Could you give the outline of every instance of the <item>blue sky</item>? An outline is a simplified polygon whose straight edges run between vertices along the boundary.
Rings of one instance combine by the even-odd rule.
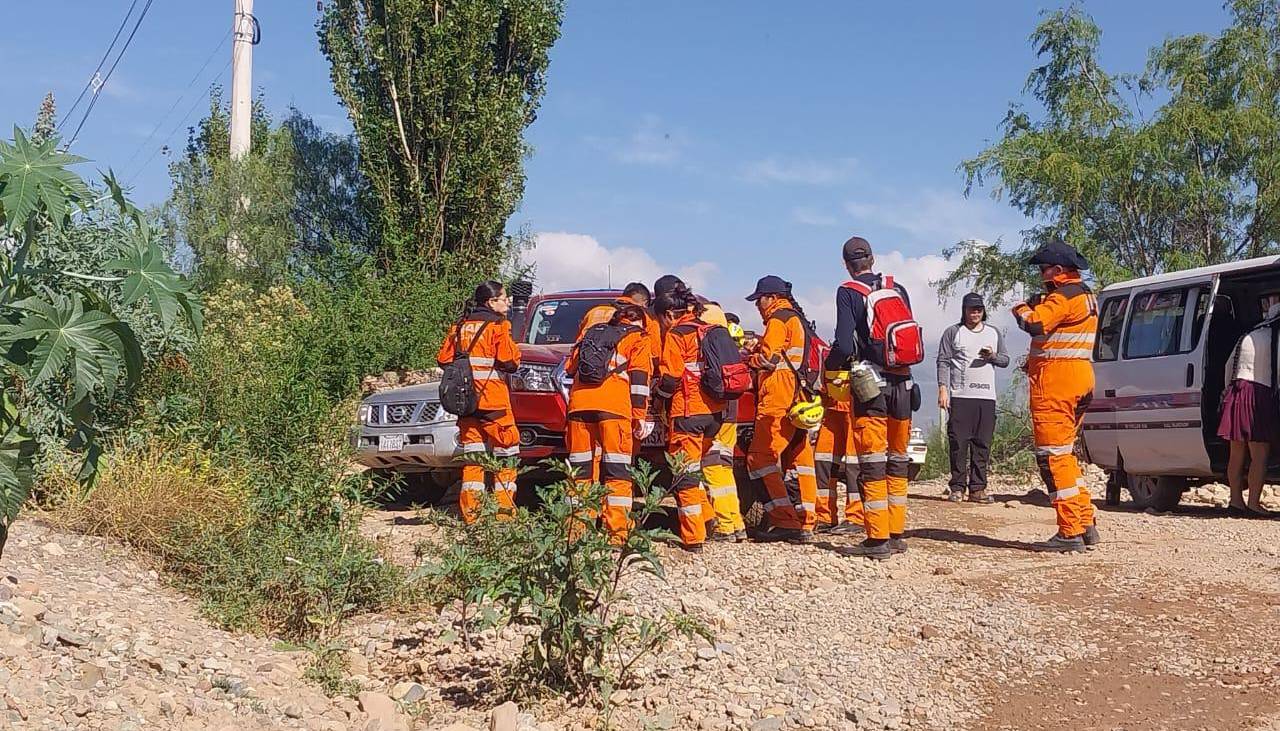
[[[547,287],[595,286],[673,270],[727,303],[739,299],[762,273],[778,273],[793,281],[812,315],[829,324],[832,288],[843,279],[836,250],[844,239],[857,232],[876,245],[880,261],[913,287],[927,325],[941,327],[955,310],[937,305],[926,283],[947,269],[936,253],[962,238],[1015,238],[1026,221],[983,191],[965,200],[957,164],[997,134],[997,125],[1036,61],[1027,39],[1046,3],[1018,1],[897,3],[632,0],[569,0],[561,39],[553,51],[547,95],[528,137],[533,146],[524,204],[511,222],[541,235],[533,258]],[[111,166],[133,185],[139,203],[159,203],[169,190],[161,144],[180,149],[211,80],[229,83],[227,34],[233,1],[157,0],[73,148],[99,167]],[[47,0],[6,7],[7,38],[0,50],[0,117],[29,125],[44,92],[52,88],[65,112],[95,65],[129,4],[127,0]],[[279,115],[294,104],[333,131],[350,128],[333,94],[314,30],[317,9],[311,0],[256,0],[263,41],[255,50],[254,83]],[[1220,30],[1227,15],[1214,1],[1129,0],[1084,3],[1103,29],[1102,60],[1110,71],[1140,71],[1148,48],[1170,35]],[[186,85],[212,52],[215,57],[193,89]]]

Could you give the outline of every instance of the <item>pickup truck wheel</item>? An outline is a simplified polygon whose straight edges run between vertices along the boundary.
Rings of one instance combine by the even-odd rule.
[[[1138,509],[1152,508],[1160,512],[1172,511],[1178,504],[1187,485],[1186,478],[1171,476],[1162,476],[1158,477],[1126,475],[1126,485],[1134,505]]]

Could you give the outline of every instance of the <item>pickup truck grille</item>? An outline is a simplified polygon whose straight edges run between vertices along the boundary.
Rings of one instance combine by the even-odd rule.
[[[432,423],[440,419],[443,414],[441,404],[435,400],[425,402],[403,402],[384,404],[377,404],[372,407],[369,418],[369,424],[376,426],[391,426],[406,425],[416,423]],[[415,413],[420,407],[420,412],[414,420]]]

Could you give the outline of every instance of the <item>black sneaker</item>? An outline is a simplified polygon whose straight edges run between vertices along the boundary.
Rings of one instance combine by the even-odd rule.
[[[747,531],[745,529],[736,531],[733,535],[736,542],[747,542],[749,538]]]
[[[828,524],[824,523],[822,524],[817,524],[814,532],[819,534],[824,533],[828,533],[834,530],[837,524]]]
[[[716,531],[711,533],[710,540],[716,542],[734,542],[737,538],[736,534],[732,532],[726,533]]]
[[[701,554],[704,549],[704,544],[690,544],[680,543],[680,547],[687,552],[693,554]]]
[[[994,503],[994,498],[986,493],[985,489],[970,492],[967,498],[968,502],[982,504],[990,504]]]
[[[963,491],[957,491],[951,491],[948,496],[948,501],[954,503],[959,503],[964,501],[964,495]]]
[[[903,538],[899,537],[897,538],[890,538],[888,544],[893,554],[905,554],[908,550],[907,544]]]
[[[1096,525],[1089,525],[1082,536],[1082,540],[1087,548],[1091,549],[1097,546],[1101,541],[1100,535],[1097,529]]]
[[[1069,553],[1082,552],[1086,550],[1085,542],[1082,536],[1077,536],[1068,538],[1064,537],[1059,534],[1056,534],[1045,541],[1034,544],[1035,549],[1044,552]]]
[[[873,544],[868,539],[849,549],[849,554],[866,558],[877,561],[883,561],[888,559],[894,554],[888,540],[886,540]]]
[[[828,534],[836,536],[850,536],[860,534],[864,532],[863,526],[846,521],[835,525],[829,529]]]

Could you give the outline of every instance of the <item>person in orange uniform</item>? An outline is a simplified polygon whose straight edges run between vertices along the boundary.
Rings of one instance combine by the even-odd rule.
[[[752,479],[762,479],[770,500],[766,507],[772,528],[760,537],[765,540],[781,540],[802,543],[811,541],[816,522],[817,484],[814,463],[814,453],[807,432],[796,427],[788,417],[788,411],[802,397],[797,371],[803,367],[807,343],[804,314],[792,297],[790,283],[771,275],[759,279],[755,291],[746,299],[755,303],[766,326],[747,361],[759,373],[754,433],[747,455],[748,472]],[[789,495],[784,479],[784,472],[796,472],[800,500],[796,501]]]
[[[818,433],[814,453],[817,487],[817,506],[816,515],[817,531],[841,535],[851,535],[862,531],[864,519],[861,494],[857,483],[859,471],[856,452],[854,448],[851,407],[846,384],[843,400],[828,393],[823,393],[824,417]],[[844,472],[847,497],[843,523],[838,512],[838,477]]]
[[[733,465],[737,442],[738,403],[736,399],[726,403],[721,426],[713,442],[711,450],[704,460],[702,467],[705,484],[715,517],[714,527],[711,536],[712,540],[741,542],[747,540],[746,526],[741,511]],[[704,302],[704,310],[700,317],[704,323],[725,327],[732,336],[731,321],[718,302]]]
[[[658,320],[649,314],[647,308],[652,298],[649,288],[641,282],[632,282],[625,286],[620,297],[615,302],[594,306],[586,312],[581,323],[577,339],[579,340],[588,328],[596,324],[609,322],[619,308],[629,305],[638,305],[646,316],[641,325],[650,340],[650,348],[656,363],[662,349],[662,336]]]
[[[519,455],[519,434],[514,418],[507,384],[503,374],[515,372],[520,363],[520,352],[512,336],[510,323],[506,316],[510,306],[510,300],[502,284],[495,281],[486,281],[477,286],[463,318],[451,327],[437,355],[437,362],[442,365],[450,363],[462,353],[469,355],[478,399],[478,411],[471,416],[458,418],[459,441],[464,455],[487,454],[512,461]],[[459,507],[465,522],[470,525],[479,517],[486,487],[485,468],[469,461],[463,466]],[[517,470],[514,465],[499,470],[494,477],[492,488],[495,500],[503,514],[514,509]]]
[[[1029,261],[1038,267],[1046,292],[1012,308],[1019,327],[1032,337],[1026,364],[1036,459],[1056,512],[1058,533],[1036,546],[1042,550],[1056,552],[1077,552],[1099,543],[1092,502],[1074,448],[1084,413],[1093,396],[1094,376],[1091,361],[1097,323],[1097,298],[1083,282],[1080,271],[1088,268],[1088,262],[1073,247],[1061,241],[1043,245]]]
[[[602,521],[614,544],[622,544],[633,526],[630,517],[633,498],[633,486],[630,471],[633,455],[633,440],[643,440],[654,428],[647,414],[652,358],[648,336],[644,330],[645,310],[635,303],[617,306],[607,324],[620,329],[622,334],[610,362],[610,374],[599,384],[587,384],[579,377],[581,337],[566,363],[566,372],[575,378],[569,394],[567,434],[566,438],[570,465],[577,469],[578,484],[590,484],[593,479],[593,465],[597,452],[600,458],[599,476],[608,490],[602,510]]]
[[[725,404],[706,393],[700,382],[701,367],[698,328],[702,323],[698,316],[704,307],[690,289],[681,282],[654,298],[654,310],[665,330],[663,351],[660,360],[656,394],[669,400],[669,428],[668,455],[684,460],[685,470],[674,476],[672,488],[677,501],[679,532],[683,548],[699,553],[707,537],[707,522],[713,518],[704,508],[710,506],[705,487],[697,476],[711,450],[722,423]]]
[[[873,271],[875,260],[871,245],[864,238],[855,236],[847,240],[842,248],[842,257],[852,282],[839,288],[836,301],[836,329],[825,367],[827,371],[848,371],[852,362],[868,362],[884,379],[881,393],[867,402],[851,404],[854,447],[857,453],[859,487],[861,492],[866,538],[853,553],[874,560],[884,560],[908,550],[904,537],[907,511],[909,471],[908,445],[911,425],[913,384],[909,367],[886,367],[883,342],[877,342],[871,337],[868,319],[868,297],[849,285],[855,281],[874,289],[884,282],[882,275]],[[909,295],[902,285],[895,282],[893,287],[909,306]]]

